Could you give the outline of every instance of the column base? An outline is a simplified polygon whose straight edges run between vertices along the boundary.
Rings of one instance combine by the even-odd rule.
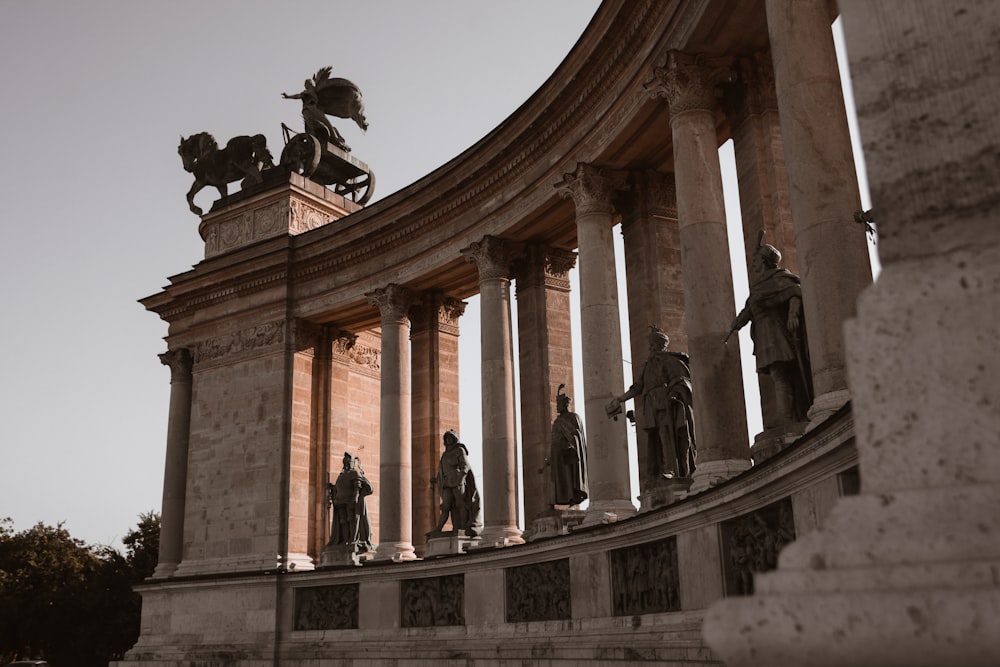
[[[573,528],[583,523],[586,515],[585,511],[577,509],[549,509],[539,514],[532,523],[527,538],[529,542],[537,540],[569,534]]]
[[[521,530],[515,526],[486,526],[482,532],[480,546],[492,546],[498,548],[523,544],[525,541]]]
[[[414,548],[410,542],[381,542],[376,548],[373,560],[378,561],[385,561],[400,562],[416,560],[416,556]]]
[[[629,499],[617,499],[615,500],[591,500],[582,524],[584,526],[613,523],[637,515],[636,506]]]
[[[172,577],[178,568],[179,563],[162,562],[157,564],[151,577],[153,579],[160,579]]]
[[[663,478],[647,483],[645,490],[639,495],[640,507],[640,513],[663,507],[678,501],[686,497],[693,483],[693,478]]]
[[[300,553],[290,553],[283,560],[284,569],[289,572],[310,571],[315,570],[315,564],[313,560],[308,554]]]
[[[809,432],[818,426],[834,413],[850,401],[851,395],[849,391],[845,390],[836,390],[815,397],[807,415],[809,422],[805,432]]]
[[[691,495],[699,493],[723,482],[747,470],[751,467],[750,461],[745,459],[724,459],[704,462],[698,462],[693,477],[693,482],[689,491]]]

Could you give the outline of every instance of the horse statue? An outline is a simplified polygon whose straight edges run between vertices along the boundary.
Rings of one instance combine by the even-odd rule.
[[[178,152],[182,159],[185,170],[194,175],[195,180],[187,195],[190,210],[197,215],[202,215],[202,209],[194,204],[194,196],[207,185],[217,187],[221,197],[227,196],[228,191],[227,184],[242,178],[241,187],[263,182],[262,171],[273,167],[273,159],[266,145],[265,135],[239,136],[230,139],[225,148],[219,149],[217,142],[211,134],[202,131],[187,138],[181,137]]]
[[[354,120],[363,131],[367,130],[368,124],[364,114],[364,104],[362,95],[357,85],[347,79],[330,77],[332,67],[323,67],[312,78],[305,81],[303,91],[296,94],[281,93],[284,99],[298,99],[302,101],[302,114],[305,124],[305,132],[319,140],[324,146],[328,141],[345,151],[351,151],[340,132],[328,121],[327,115]]]

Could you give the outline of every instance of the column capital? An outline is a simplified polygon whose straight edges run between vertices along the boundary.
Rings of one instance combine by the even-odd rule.
[[[516,256],[521,252],[523,245],[502,239],[498,237],[487,235],[481,241],[473,243],[469,246],[461,250],[467,261],[476,263],[479,270],[480,282],[493,279],[509,279],[511,265]]]
[[[369,303],[380,310],[382,325],[406,323],[409,309],[420,300],[419,295],[414,291],[400,285],[393,283],[365,294]]]
[[[613,201],[615,190],[623,185],[624,175],[610,170],[585,163],[577,163],[575,171],[564,174],[563,181],[555,185],[560,196],[564,199],[573,199],[578,214],[595,213],[613,214],[614,210]]]
[[[544,286],[568,291],[570,287],[568,273],[576,264],[577,256],[575,252],[555,248],[542,244],[532,244],[527,246],[525,254],[519,259],[514,268],[518,291],[523,288]]]
[[[307,320],[299,318],[295,318],[290,323],[290,332],[288,338],[294,350],[300,352],[318,346],[323,333],[323,325],[311,322]]]
[[[181,347],[172,349],[158,355],[161,363],[169,367],[171,372],[171,383],[176,382],[190,382],[193,362],[193,356],[188,348]]]
[[[643,86],[653,98],[663,98],[667,100],[672,118],[688,111],[714,111],[716,104],[716,94],[719,84],[736,81],[736,73],[733,68],[733,59],[729,57],[711,58],[701,54],[694,55],[672,50],[668,54],[666,66],[654,68],[654,79]]]
[[[674,174],[648,170],[643,172],[637,172],[630,175],[629,188],[618,193],[615,200],[615,205],[622,217],[623,228],[640,221],[647,216],[677,219],[677,195]]]
[[[439,292],[428,292],[423,296],[421,303],[424,307],[415,309],[411,312],[410,317],[414,332],[433,330],[458,336],[459,330],[458,321],[465,311],[467,303],[455,298]]]

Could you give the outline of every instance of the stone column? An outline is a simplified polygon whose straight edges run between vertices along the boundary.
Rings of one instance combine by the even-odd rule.
[[[770,53],[759,52],[739,60],[740,82],[728,91],[726,112],[730,119],[738,179],[746,262],[751,281],[750,264],[762,230],[765,234],[765,242],[775,246],[782,254],[781,266],[796,274],[800,274],[788,189],[788,181]],[[758,374],[763,430],[755,439],[753,454],[758,463],[782,449],[787,442],[795,439],[787,433],[789,425],[783,424],[779,416],[770,374]]]
[[[549,456],[552,426],[556,414],[555,397],[560,383],[566,386],[565,392],[575,399],[573,382],[569,272],[577,261],[574,253],[536,244],[528,247],[525,255],[516,265],[516,293],[518,304],[518,325],[521,425],[524,514],[528,524],[549,507],[549,489],[551,470],[544,465]]]
[[[395,283],[366,294],[370,303],[380,309],[381,319],[380,445],[380,487],[375,490],[379,497],[379,542],[375,555],[376,560],[402,561],[416,559],[412,543],[411,466],[411,407],[408,322],[407,312],[416,300],[415,293]]]
[[[285,457],[286,472],[281,481],[286,500],[284,545],[280,563],[289,570],[300,571],[314,569],[314,561],[309,552],[315,538],[316,519],[319,507],[317,486],[321,483],[323,463],[320,456],[321,424],[325,411],[320,399],[325,393],[322,386],[324,372],[317,373],[323,354],[316,355],[324,339],[322,327],[302,319],[293,319],[288,324],[287,349],[290,374],[288,388],[288,447]]]
[[[713,61],[671,51],[666,68],[656,68],[657,81],[650,91],[656,96],[666,97],[670,107],[682,262],[698,456],[692,493],[736,475],[749,467],[749,451],[739,346],[723,344],[735,313],[735,308],[715,119],[716,87],[734,76],[728,61]]]
[[[621,213],[626,266],[631,362],[633,381],[642,370],[649,353],[648,335],[651,325],[658,325],[670,338],[670,350],[688,352],[679,230],[676,203],[676,192],[673,175],[649,171],[630,175],[630,189],[618,193],[616,205]],[[646,490],[648,479],[648,438],[644,429],[636,428],[639,479],[642,490]],[[637,423],[641,423],[642,400],[634,402]]]
[[[623,368],[619,305],[613,236],[614,212],[613,206],[614,184],[610,174],[594,166],[582,163],[558,185],[560,196],[574,200],[576,211],[581,311],[581,332],[586,436],[588,440],[588,470],[590,477],[590,502],[585,523],[599,523],[607,512],[623,518],[635,514],[630,482],[626,419],[609,419],[604,407],[625,388]]]
[[[704,634],[714,653],[728,665],[833,667],[843,665],[905,665],[909,667],[996,665],[1000,659],[998,563],[1000,559],[1000,407],[1000,182],[995,178],[1000,131],[995,121],[1000,102],[1000,75],[995,65],[1000,6],[993,2],[915,2],[903,4],[840,0],[861,130],[876,213],[882,271],[877,282],[860,295],[857,318],[848,322],[845,333],[862,494],[839,499],[820,530],[801,537],[781,552],[778,570],[756,577],[754,597],[722,601],[707,612]]]
[[[461,433],[459,417],[459,321],[467,305],[463,302],[439,293],[424,294],[421,305],[411,308],[412,405],[413,497],[413,533],[417,554],[424,556],[426,533],[435,528],[439,514],[439,496],[435,486],[437,472],[443,448],[443,433],[451,428]]]
[[[857,179],[831,28],[830,3],[825,0],[767,0],[766,9],[782,135],[790,188],[789,193],[802,281],[803,303],[815,397],[810,414],[811,426],[819,423],[848,400],[843,333],[843,323],[855,314],[856,300],[862,289],[871,283],[871,271],[864,229],[853,221],[853,213],[860,208]]]
[[[517,480],[517,448],[515,418],[512,331],[509,276],[511,263],[518,248],[498,237],[487,236],[461,251],[467,260],[475,262],[479,270],[481,329],[482,379],[483,476],[482,501],[484,518],[483,543],[502,545],[523,543],[522,532],[518,527]]]
[[[168,420],[166,457],[161,512],[161,524],[158,563],[152,578],[165,578],[173,575],[183,556],[183,535],[192,393],[192,355],[187,348],[175,348],[158,356],[162,363],[171,369],[171,385]]]

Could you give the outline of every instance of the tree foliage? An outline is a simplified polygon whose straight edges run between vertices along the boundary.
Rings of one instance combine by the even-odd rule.
[[[0,665],[16,658],[44,657],[55,665],[106,666],[109,660],[122,657],[138,638],[141,602],[130,586],[149,576],[156,564],[159,534],[159,516],[154,511],[140,515],[140,524],[125,537],[126,556],[107,546],[89,546],[69,534],[62,524],[52,527],[40,523],[22,532],[15,532],[11,519],[0,519]]]

